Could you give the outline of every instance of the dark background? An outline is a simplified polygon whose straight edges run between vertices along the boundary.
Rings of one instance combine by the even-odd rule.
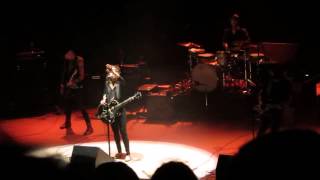
[[[294,63],[296,71],[317,74],[319,65],[319,31],[320,33],[317,5],[311,1],[290,1],[286,2],[274,1],[243,1],[237,0],[215,1],[123,1],[113,1],[97,2],[55,3],[16,2],[9,4],[2,4],[1,9],[1,41],[2,63],[1,67],[2,89],[6,92],[1,95],[6,107],[17,103],[11,103],[19,101],[17,94],[22,96],[29,94],[23,90],[28,84],[28,78],[24,79],[21,75],[17,77],[15,53],[25,49],[30,41],[34,41],[36,46],[46,51],[47,67],[46,76],[38,75],[45,78],[37,80],[47,86],[49,91],[54,91],[57,85],[63,52],[68,47],[77,47],[86,60],[87,75],[102,74],[105,63],[118,63],[118,53],[120,49],[126,53],[125,63],[134,63],[143,58],[152,67],[163,67],[163,72],[170,66],[183,66],[187,63],[181,47],[176,46],[177,42],[193,41],[202,45],[208,51],[214,52],[221,49],[221,44],[223,29],[228,26],[228,18],[235,12],[239,13],[242,25],[247,28],[253,42],[274,42],[299,43],[299,53]],[[39,71],[39,67],[32,69],[32,72]]]

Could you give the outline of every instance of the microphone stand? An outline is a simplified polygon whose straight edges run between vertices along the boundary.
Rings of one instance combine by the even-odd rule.
[[[107,127],[107,134],[108,148],[108,154],[111,158],[111,154],[110,139],[110,123],[108,120]]]
[[[99,105],[98,108],[97,112],[96,113],[96,117],[101,120],[102,120],[103,123],[107,123],[107,134],[108,150],[108,154],[111,158],[111,153],[110,138],[110,122],[112,121],[105,119],[107,118],[104,118],[99,115],[101,112],[102,110],[103,112],[103,105]]]

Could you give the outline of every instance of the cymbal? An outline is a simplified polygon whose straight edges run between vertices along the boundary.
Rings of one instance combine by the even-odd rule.
[[[201,53],[203,54],[198,54],[199,57],[207,58],[214,57],[214,54],[212,53]]]
[[[264,53],[250,53],[249,55],[252,57],[264,57],[265,56]]]
[[[193,48],[189,49],[189,52],[194,53],[204,53],[205,51],[205,49],[196,48]]]
[[[202,46],[200,45],[195,43],[189,42],[183,42],[181,43],[176,43],[180,46],[190,48],[199,48]]]
[[[139,68],[139,64],[121,64],[120,67],[123,68]]]
[[[249,48],[253,48],[257,49],[258,47],[258,45],[256,44],[250,44],[246,46]]]
[[[269,60],[267,61],[261,60],[260,59],[258,63],[261,65],[271,65],[278,64],[280,63],[275,61]]]

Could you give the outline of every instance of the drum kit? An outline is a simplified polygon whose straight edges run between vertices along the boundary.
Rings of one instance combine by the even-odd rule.
[[[187,49],[188,55],[188,64],[191,81],[194,89],[200,92],[208,93],[218,89],[226,90],[234,92],[246,93],[250,92],[251,87],[255,85],[255,81],[259,65],[266,62],[266,58],[263,52],[260,52],[258,44],[250,44],[246,46],[243,50],[231,51],[217,51],[214,53],[206,51],[201,45],[191,42],[186,42],[184,43],[178,43],[178,45]]]

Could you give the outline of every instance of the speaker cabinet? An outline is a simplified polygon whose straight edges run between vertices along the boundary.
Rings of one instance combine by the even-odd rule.
[[[234,158],[230,155],[219,155],[216,169],[216,180],[227,180],[228,178],[229,169],[231,165],[232,161],[232,158]]]
[[[71,159],[70,160],[70,166],[75,167],[79,167],[84,168],[93,169],[97,167],[101,164],[108,162],[112,162],[115,160],[104,152],[104,151],[97,147],[81,146],[74,146]]]

